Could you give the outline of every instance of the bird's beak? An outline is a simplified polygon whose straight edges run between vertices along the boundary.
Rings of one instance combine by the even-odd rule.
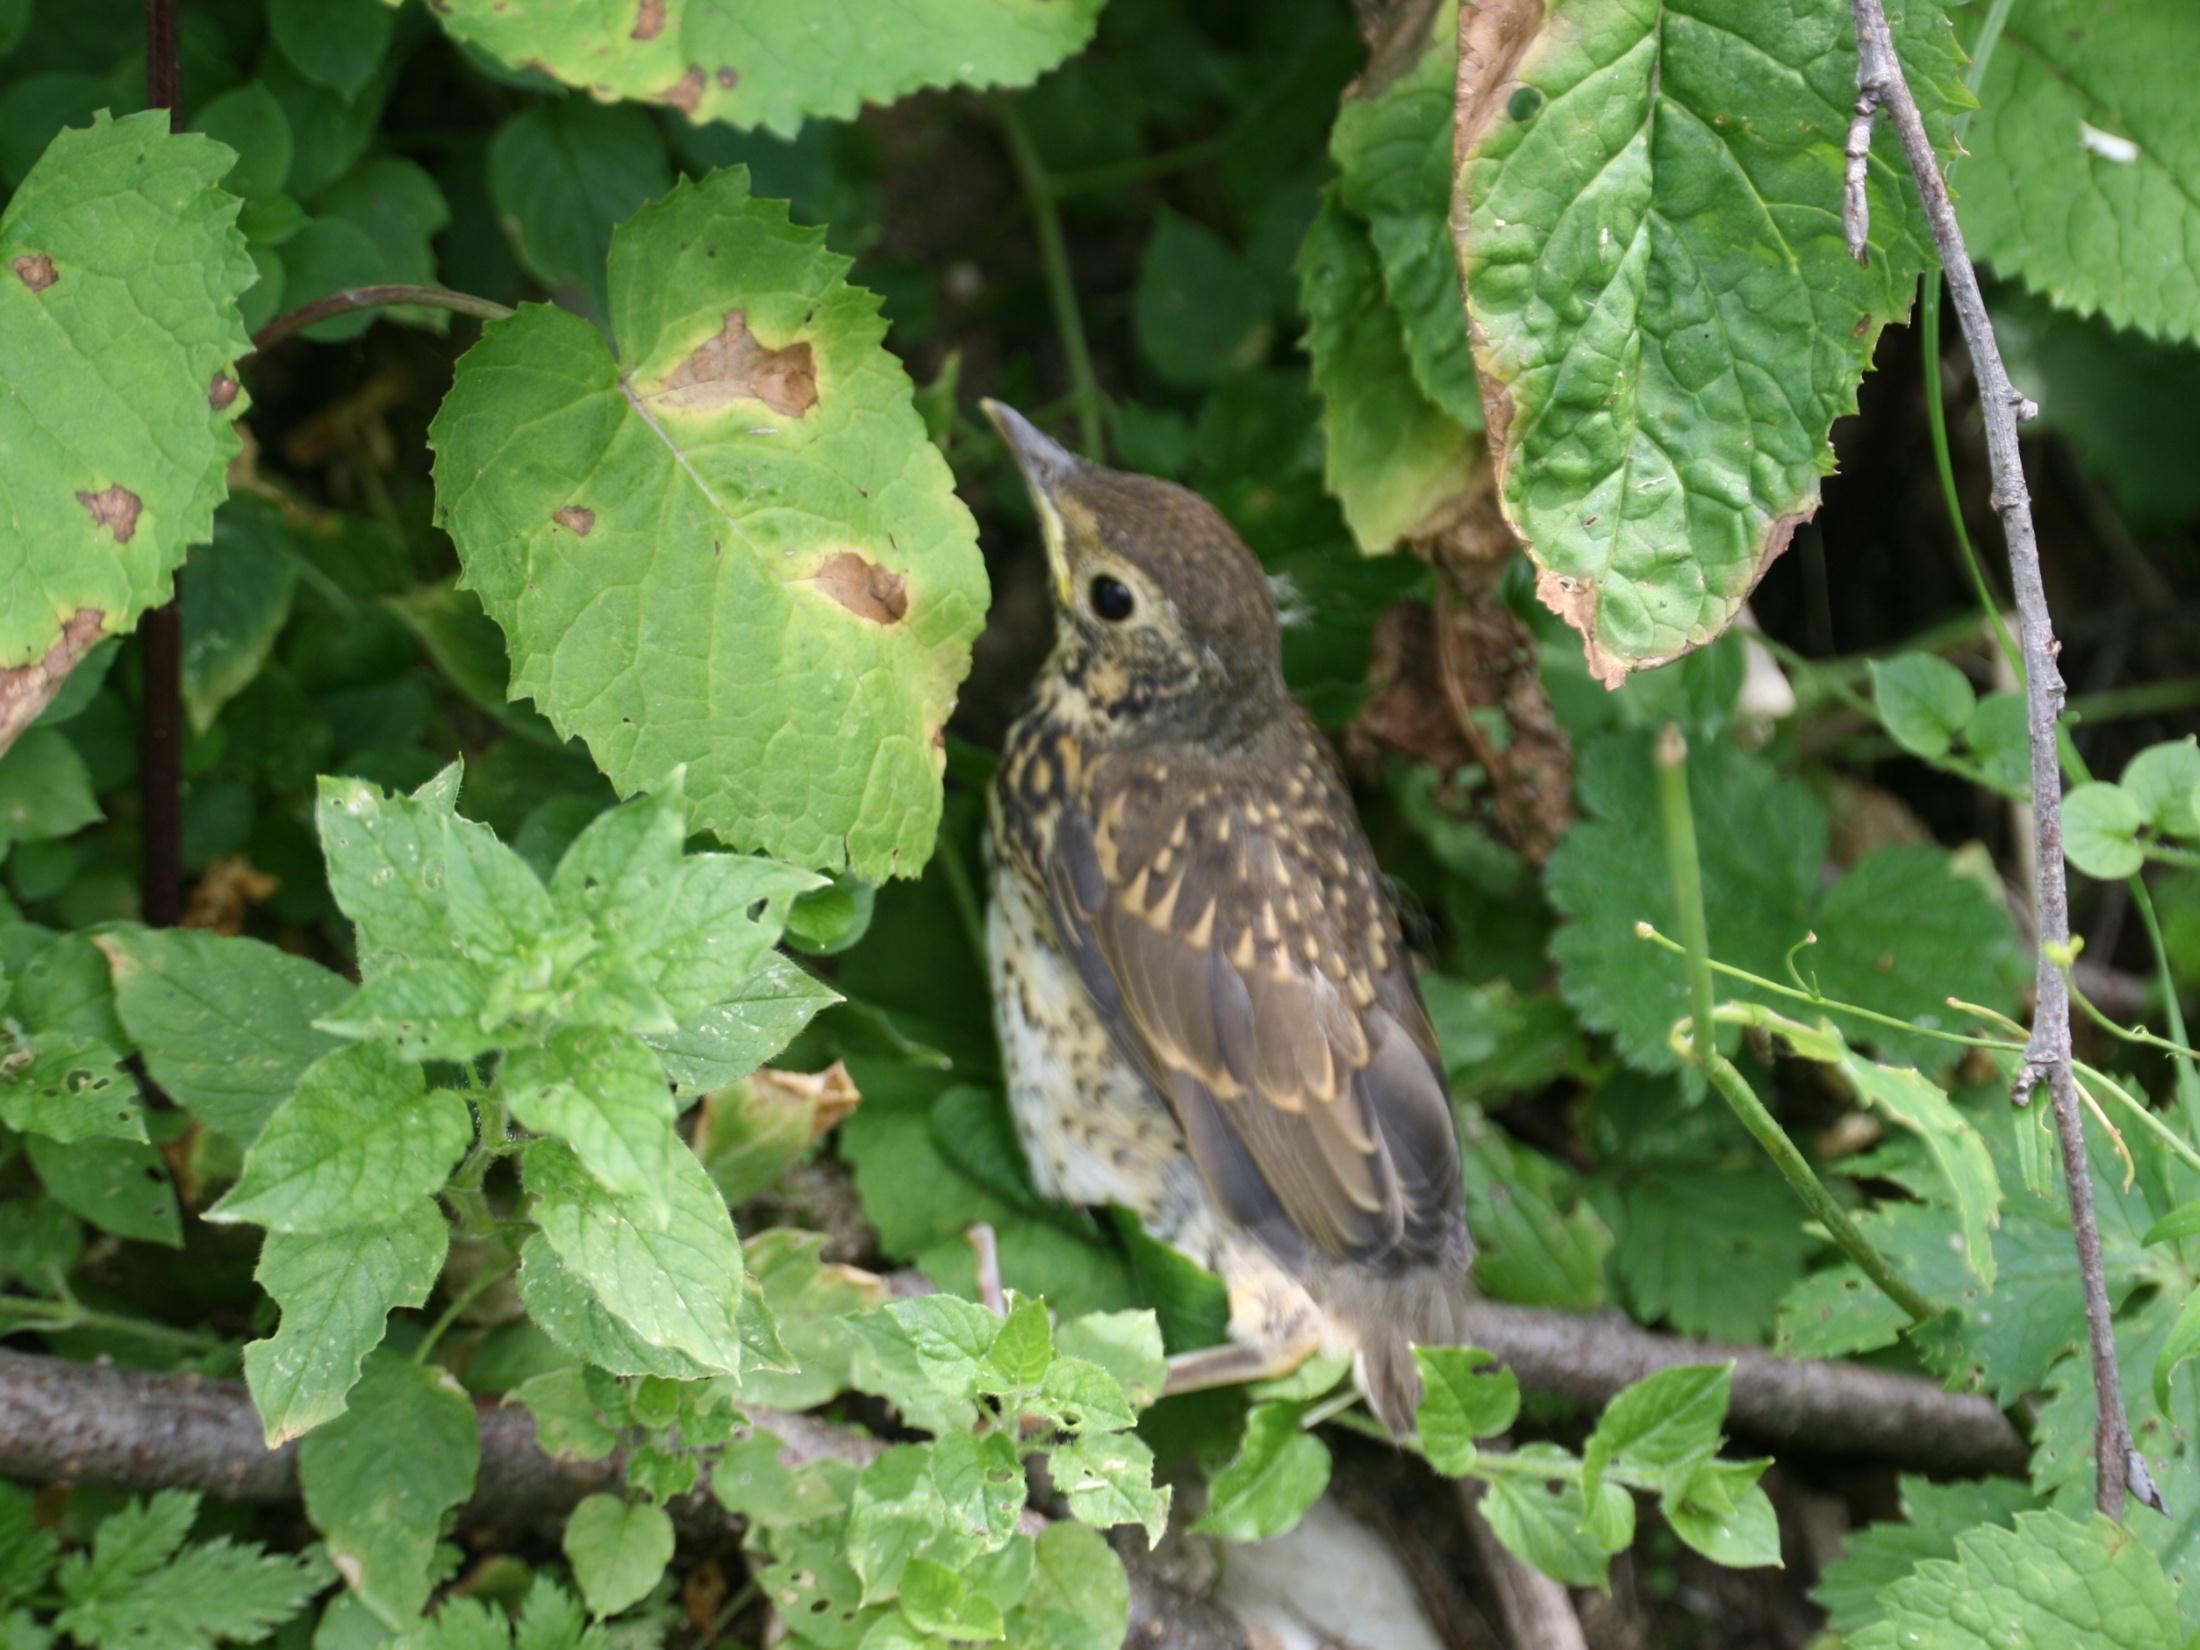
[[[1016,463],[1040,521],[1058,598],[1067,605],[1073,589],[1063,515],[1064,486],[1077,472],[1082,462],[1014,409],[998,401],[983,399],[979,404],[1002,437]]]

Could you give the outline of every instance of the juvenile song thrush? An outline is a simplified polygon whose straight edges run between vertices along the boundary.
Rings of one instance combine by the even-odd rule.
[[[1061,1200],[1132,1208],[1150,1232],[1219,1274],[1229,1291],[1229,1345],[1172,1359],[1171,1391],[1277,1376],[1318,1351],[1353,1353],[1359,1386],[1394,1435],[1410,1431],[1421,1388],[1410,1345],[1451,1343],[1470,1258],[1454,1118],[1398,921],[1327,744],[1283,684],[1276,602],[1258,561],[1216,510],[1182,487],[1081,462],[1010,408],[985,404],[1025,477],[1042,526],[1052,577],[1058,638],[1008,739],[992,798],[989,937],[995,1005],[1014,1116],[1036,1183]]]

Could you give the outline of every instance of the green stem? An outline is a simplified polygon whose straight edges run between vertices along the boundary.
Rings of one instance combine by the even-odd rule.
[[[140,1318],[83,1307],[72,1302],[10,1301],[0,1303],[0,1315],[7,1319],[0,1333],[29,1332],[47,1334],[81,1330],[118,1334],[202,1352],[218,1351],[229,1345],[225,1338],[212,1332],[189,1329]]]
[[[1676,906],[1686,943],[1693,1020],[1687,1048],[1681,1050],[1708,1078],[1817,1221],[1881,1291],[1919,1322],[1937,1315],[1938,1308],[1898,1274],[1849,1217],[1735,1066],[1717,1051],[1713,1028],[1715,1012],[1711,964],[1692,814],[1686,779],[1686,747],[1677,727],[1669,723],[1659,737],[1657,752],[1658,784]]]
[[[450,1299],[444,1310],[430,1326],[419,1346],[415,1349],[411,1361],[416,1365],[425,1365],[442,1338],[466,1309],[515,1269],[517,1260],[508,1258],[500,1264],[484,1267]]]
[[[2189,709],[2200,702],[2200,677],[2187,676],[2154,683],[2147,683],[2071,696],[2066,703],[2066,712],[2080,723],[2097,724],[2129,717],[2161,714]]]
[[[2200,854],[2186,849],[2176,848],[2160,842],[2141,843],[2142,852],[2149,859],[2187,869],[2200,869]]]
[[[497,1232],[497,1222],[482,1189],[490,1167],[503,1155],[509,1130],[507,1112],[500,1085],[493,1084],[468,1094],[476,1110],[478,1125],[477,1139],[444,1188],[444,1196],[468,1236],[490,1238]]]
[[[2177,984],[2171,971],[2168,953],[2159,920],[2143,877],[2133,877],[2127,882],[2151,948],[2172,1039],[2180,1044],[2190,1044]],[[2180,1106],[2185,1115],[2188,1130],[2200,1138],[2200,1072],[2191,1061],[2182,1058],[2174,1061],[2175,1083]]]
[[[1669,870],[1685,947],[1692,1013],[1691,1035],[1695,1062],[1703,1066],[1715,1053],[1713,1022],[1715,1000],[1710,963],[1708,931],[1702,896],[1700,865],[1687,784],[1686,743],[1676,724],[1668,723],[1661,732],[1655,750],[1660,809],[1668,851]]]
[[[2152,1047],[2183,1059],[2200,1058],[2200,1051],[2186,1045],[2181,1041],[2166,1039],[2150,1032],[2144,1026],[2126,1028],[2118,1024],[2090,1001],[2078,987],[2073,971],[2066,966],[2063,970],[2073,1000],[2085,1015],[2110,1036],[2135,1044]]]
[[[987,954],[985,917],[968,869],[961,860],[954,844],[943,840],[939,849],[941,868],[952,898],[975,955],[982,960]]]
[[[2178,1135],[2146,1104],[2131,1094],[2118,1082],[2096,1068],[2074,1059],[2071,1067],[2077,1076],[2099,1087],[2127,1111],[2189,1167],[2200,1171],[2200,1152]]]
[[[1074,280],[1061,225],[1057,194],[1035,146],[1010,100],[1000,99],[991,104],[1014,170],[1031,210],[1038,238],[1043,274],[1071,386],[1071,400],[1076,409],[1082,453],[1096,461],[1105,458],[1102,399],[1077,300]]]

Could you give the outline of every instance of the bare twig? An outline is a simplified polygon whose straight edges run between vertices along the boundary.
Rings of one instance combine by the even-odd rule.
[[[505,304],[434,286],[393,283],[337,291],[273,318],[252,335],[252,351],[256,354],[317,323],[357,311],[389,307],[432,308],[467,315],[485,322],[507,318],[515,312]]]
[[[980,1302],[997,1315],[1006,1315],[1006,1304],[996,1235],[990,1223],[981,1221],[964,1228],[964,1238],[973,1254],[975,1269],[975,1284]]]
[[[183,571],[176,569],[170,601],[146,613],[140,625],[141,680],[139,785],[142,807],[141,858],[141,914],[146,924],[173,927],[182,913],[181,686]],[[147,101],[151,107],[167,109],[172,130],[180,128],[180,54],[177,0],[144,0]]]
[[[82,608],[71,614],[62,626],[60,637],[42,656],[22,666],[0,670],[0,755],[4,755],[17,739],[35,722],[57,695],[70,672],[101,639],[104,614],[97,608]]]
[[[2058,729],[2064,698],[2018,441],[2018,423],[2038,413],[2011,385],[1937,158],[1895,53],[1882,0],[1851,0],[1858,45],[1859,117],[1873,104],[1886,110],[1902,142],[1974,366],[1993,479],[1992,501],[2003,517],[2026,676],[2036,868],[2037,995],[2034,1022],[2015,1096],[2020,1105],[2044,1082],[2054,1106],[2083,1288],[2096,1399],[2097,1507],[2109,1518],[2120,1518],[2127,1487],[2159,1511],[2164,1509],[2131,1436],[2124,1406],[2094,1208],[2080,1101],[2073,1072],[2067,982],[2051,954],[2068,951],[2069,925],[2061,828]],[[1861,257],[1867,226],[1853,135],[1845,223],[1852,251]]]
[[[0,1351],[0,1476],[34,1481],[87,1480],[142,1491],[177,1486],[236,1501],[287,1504],[299,1499],[296,1443],[268,1451],[245,1386],[238,1384]],[[533,1529],[555,1524],[588,1493],[618,1488],[624,1469],[619,1456],[589,1463],[554,1460],[536,1445],[532,1418],[523,1408],[477,1399],[481,1459],[466,1515],[472,1522]],[[1153,1650],[1251,1650],[1243,1625],[1230,1613],[1159,1578],[1131,1557],[1132,1633],[1125,1643]],[[865,1463],[885,1447],[879,1442],[807,1415],[742,1405],[752,1423],[781,1437],[787,1466],[828,1458]],[[670,1510],[684,1532],[699,1539],[722,1537],[738,1524],[706,1490],[675,1500]]]

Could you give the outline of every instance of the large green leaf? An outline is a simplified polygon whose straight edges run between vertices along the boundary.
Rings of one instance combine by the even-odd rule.
[[[243,1354],[245,1373],[271,1449],[341,1414],[368,1354],[382,1341],[388,1312],[398,1307],[422,1307],[443,1265],[449,1232],[437,1205],[423,1199],[391,1224],[307,1235],[269,1233],[255,1276],[282,1308],[282,1321],[274,1336],[247,1344]]]
[[[514,694],[533,698],[562,733],[580,735],[616,786],[633,792],[684,763],[691,821],[739,845],[875,877],[915,871],[929,854],[940,813],[941,731],[982,615],[986,589],[971,522],[911,403],[907,374],[885,350],[877,298],[844,282],[847,261],[748,190],[746,170],[733,167],[645,209],[613,235],[608,286],[617,358],[594,328],[564,312],[534,307],[491,327],[465,360],[432,429],[439,505],[473,587],[510,642]]]
[[[1538,595],[1583,634],[1591,671],[1610,685],[1714,638],[1817,502],[1832,420],[1848,412],[1882,326],[1902,316],[1932,253],[1892,135],[1882,130],[1870,169],[1871,265],[1860,268],[1847,251],[1841,225],[1843,146],[1854,89],[1853,25],[1846,0],[1710,0],[1683,14],[1658,0],[1613,0],[1559,10],[1514,3],[1483,6],[1466,35],[1460,123],[1463,162],[1454,221],[1504,510],[1539,565]],[[1958,99],[1960,53],[1938,6],[1896,7],[1895,40],[1930,129],[1943,146]]]
[[[1882,1618],[1850,1639],[1856,1650],[1995,1650],[2014,1644],[2029,1650],[2174,1650],[2186,1642],[2171,1590],[2159,1563],[2136,1537],[2095,1514],[2082,1522],[2051,1511],[2016,1514],[2013,1528],[1987,1523],[1957,1538],[1955,1558],[1927,1558],[1879,1596]]]
[[[1415,383],[1423,396],[1468,432],[1482,429],[1483,412],[1468,333],[1459,271],[1447,227],[1453,176],[1455,78],[1458,59],[1456,5],[1436,6],[1418,56],[1405,70],[1386,80],[1374,71],[1340,109],[1329,147],[1339,170],[1339,199],[1365,223],[1380,262],[1382,280],[1399,323]]]
[[[790,138],[809,116],[853,117],[863,102],[887,102],[928,85],[1024,85],[1087,43],[1102,0],[899,0],[889,7],[835,0],[565,0],[512,8],[503,0],[441,0],[433,11],[448,32],[512,65],[545,72],[598,97],[665,103],[694,119],[766,126]]]
[[[1966,132],[1967,157],[1954,172],[1960,215],[1973,252],[2063,307],[2169,340],[2200,341],[2200,119],[2185,70],[2200,57],[2200,9],[2172,0],[2104,7],[2095,0],[2016,0],[1980,88],[1980,112]]]
[[[1309,323],[1304,341],[1315,386],[1321,394],[1325,484],[1337,500],[1361,550],[1387,551],[1401,539],[1440,526],[1446,507],[1459,496],[1476,455],[1476,439],[1423,396],[1413,379],[1398,315],[1382,301],[1380,266],[1366,228],[1339,205],[1333,192],[1326,194],[1297,261],[1302,301]]]
[[[240,203],[217,187],[233,152],[203,136],[170,134],[166,113],[151,112],[59,133],[0,216],[0,482],[0,670],[31,663],[53,647],[72,614],[95,609],[108,633],[129,630],[142,610],[164,600],[188,546],[207,538],[225,488],[225,464],[241,445],[232,425],[241,407],[233,368],[248,343],[235,306],[255,273],[235,221]]]
[[[308,1515],[355,1595],[375,1617],[394,1630],[409,1625],[428,1601],[435,1550],[446,1515],[472,1492],[478,1460],[478,1427],[473,1405],[446,1370],[383,1352],[371,1358],[344,1415],[309,1434],[299,1447],[298,1479]]]

